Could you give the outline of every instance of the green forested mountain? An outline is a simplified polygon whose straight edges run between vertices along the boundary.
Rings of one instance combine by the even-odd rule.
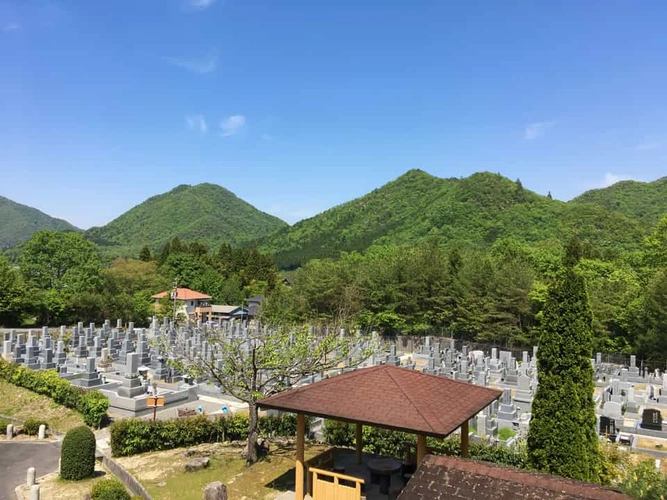
[[[661,216],[667,212],[667,176],[652,182],[624,181],[616,183],[606,188],[591,190],[586,192],[570,201],[571,204],[594,203],[606,209],[620,212],[647,225],[654,225]]]
[[[104,253],[118,255],[137,255],[140,249],[145,245],[154,250],[161,248],[171,238],[178,237],[185,241],[196,240],[201,243],[211,246],[217,246],[221,243],[228,243],[234,245],[269,234],[287,225],[282,220],[258,210],[229,191],[217,185],[206,183],[193,186],[181,185],[166,193],[151,197],[104,226],[92,228],[85,232],[87,237],[102,246]]]
[[[275,253],[278,265],[283,268],[294,268],[313,258],[334,257],[345,251],[361,251],[374,245],[393,244],[413,244],[428,237],[437,236],[446,243],[453,242],[488,246],[501,237],[512,237],[528,243],[563,238],[575,231],[582,240],[594,245],[602,253],[619,249],[634,249],[645,233],[640,223],[618,212],[609,210],[593,203],[570,204],[544,197],[524,188],[519,181],[512,181],[498,174],[483,172],[461,179],[453,178],[441,179],[419,170],[411,171],[364,196],[338,206],[259,240],[260,249]]]
[[[6,249],[28,240],[37,231],[45,229],[56,230],[65,230],[78,231],[78,229],[66,221],[52,217],[36,209],[13,201],[7,198],[0,196],[0,250]]]

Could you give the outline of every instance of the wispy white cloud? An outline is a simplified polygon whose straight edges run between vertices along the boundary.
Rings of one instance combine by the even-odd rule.
[[[2,32],[9,32],[18,30],[21,26],[17,23],[13,22],[5,24],[2,28]]]
[[[197,130],[203,134],[208,133],[208,126],[204,116],[202,115],[192,115],[186,117],[186,123],[187,127],[191,130]]]
[[[264,132],[261,136],[261,139],[266,141],[270,141],[273,140],[273,136],[269,134],[265,133]]]
[[[621,181],[632,180],[637,180],[636,178],[630,175],[622,174],[615,174],[608,172],[606,172],[603,181],[601,182],[600,187],[608,187],[616,183]]]
[[[245,126],[246,120],[245,115],[233,115],[222,121],[220,125],[221,129],[221,135],[224,137],[231,136],[235,134],[241,130]]]
[[[188,59],[184,58],[160,57],[163,61],[174,66],[179,67],[193,73],[200,74],[206,74],[214,71],[217,67],[217,53],[214,51],[210,51],[205,58],[196,58]]]
[[[546,121],[542,122],[537,122],[528,124],[525,129],[524,134],[524,139],[529,140],[533,140],[543,135],[552,128],[557,123],[554,121]]]
[[[204,10],[208,8],[214,4],[216,0],[187,0],[187,4],[189,8],[199,10]]]

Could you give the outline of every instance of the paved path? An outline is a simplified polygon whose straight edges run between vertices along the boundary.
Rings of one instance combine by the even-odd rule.
[[[36,477],[40,477],[57,470],[60,456],[60,441],[50,443],[44,442],[40,443],[34,442],[0,442],[0,500],[15,500],[15,488],[25,482],[28,467],[36,467]]]

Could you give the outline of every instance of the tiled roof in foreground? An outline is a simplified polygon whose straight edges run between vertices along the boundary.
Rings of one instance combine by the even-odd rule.
[[[575,481],[552,475],[523,470],[491,463],[449,457],[428,455],[421,464],[399,496],[397,500],[484,500],[488,499],[499,500],[629,500],[630,497],[611,489],[592,484]]]
[[[447,436],[501,395],[500,391],[453,380],[387,364],[348,372],[301,387],[288,390],[260,401],[259,406],[264,409],[275,409],[370,425],[385,428],[442,437]]]

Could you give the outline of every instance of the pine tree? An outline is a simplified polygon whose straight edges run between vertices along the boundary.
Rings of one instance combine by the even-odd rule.
[[[145,262],[149,262],[150,261],[152,256],[149,247],[146,245],[144,245],[140,252],[139,257],[140,260]]]
[[[532,416],[528,437],[529,462],[532,467],[547,472],[585,481],[599,482],[600,461],[593,394],[594,390],[593,371],[590,359],[592,355],[592,316],[583,278],[574,269],[580,254],[580,246],[575,238],[567,247],[563,272],[555,284],[550,288],[543,312],[542,326],[538,354],[538,376],[539,384],[532,406]]]

